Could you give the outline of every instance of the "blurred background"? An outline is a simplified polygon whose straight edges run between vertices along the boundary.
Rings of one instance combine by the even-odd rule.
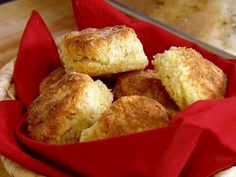
[[[203,41],[216,47],[235,55],[236,56],[236,0],[114,0],[120,3],[150,17],[181,31],[182,31]]]

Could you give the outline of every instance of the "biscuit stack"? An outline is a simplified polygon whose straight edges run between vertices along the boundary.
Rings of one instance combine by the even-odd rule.
[[[27,132],[30,137],[43,142],[55,144],[67,144],[109,138],[167,126],[171,118],[179,111],[184,109],[195,101],[209,99],[220,99],[224,97],[227,81],[226,77],[222,70],[212,63],[203,58],[199,53],[192,49],[188,49],[183,47],[173,47],[169,50],[155,56],[153,62],[156,70],[145,70],[148,62],[141,43],[137,37],[133,29],[125,26],[115,26],[98,29],[90,28],[80,31],[72,32],[63,36],[60,42],[59,46],[63,67],[57,69],[51,73],[42,82],[39,89],[40,94],[27,110],[28,115],[27,118],[28,123]],[[115,82],[110,85],[110,81]]]

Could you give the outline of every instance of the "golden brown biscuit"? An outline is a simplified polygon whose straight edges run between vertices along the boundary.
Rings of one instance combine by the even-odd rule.
[[[117,77],[117,81],[113,92],[114,94],[115,99],[117,99],[123,96],[127,96],[136,95],[145,96],[156,100],[162,104],[165,107],[173,111],[178,111],[178,107],[175,103],[170,97],[162,84],[159,78],[158,74],[156,70],[147,70],[145,71],[136,71],[125,73]]]
[[[41,93],[49,87],[55,83],[59,80],[61,79],[61,77],[65,75],[65,69],[62,67],[60,67],[54,70],[40,83],[39,92]]]
[[[168,125],[169,121],[167,113],[164,107],[160,103],[153,99],[141,96],[128,96],[126,97],[122,97],[114,102],[110,108],[106,111],[105,111],[94,125],[87,129],[82,132],[80,140],[81,142],[102,139],[117,136],[148,130],[158,128],[164,127]]]
[[[154,58],[153,64],[158,71],[158,73],[162,82],[169,94],[175,101],[180,108],[183,109],[194,102],[199,100],[214,99],[219,99],[223,98],[226,90],[227,79],[226,76],[221,69],[209,61],[205,59],[196,51],[194,49],[182,47],[171,47],[170,50],[166,51],[162,54],[157,54]]]
[[[143,69],[147,66],[148,62],[147,58],[143,50],[143,46],[137,37],[133,29],[125,26],[115,26],[113,27],[109,27],[98,29],[92,28],[88,28],[81,31],[75,31],[64,35],[61,40],[59,46],[60,51],[62,58],[66,71],[74,71],[87,74],[91,76],[98,76],[121,72],[133,70],[138,70]]]
[[[49,143],[58,144],[73,143],[77,142],[83,129],[90,127],[98,118],[102,112],[109,108],[113,100],[113,96],[111,92],[100,80],[94,81],[88,75],[72,72],[66,74],[57,82],[50,87],[49,87],[29,106],[27,114],[28,114],[27,118],[28,124],[27,131],[30,137],[37,140]]]

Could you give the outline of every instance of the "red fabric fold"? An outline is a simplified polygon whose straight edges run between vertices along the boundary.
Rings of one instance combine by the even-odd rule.
[[[27,137],[24,132],[25,121],[22,119],[21,124],[18,125],[16,132],[18,138],[26,147],[35,152],[53,165],[65,169],[73,175],[113,177],[138,177],[154,176],[159,177],[172,177],[185,176],[186,173],[188,177],[198,177],[196,176],[206,177],[214,174],[218,171],[229,167],[235,163],[236,156],[235,152],[224,146],[215,134],[209,131],[200,127],[186,123],[171,125],[166,128],[144,132],[136,134],[98,141],[69,145],[51,145],[37,142]]]
[[[56,46],[53,38],[39,14],[35,11],[33,11],[30,19],[29,20],[22,37],[20,44],[14,71],[14,81],[18,98],[23,102],[25,106],[29,106],[31,102],[35,99],[38,94],[39,85],[43,78],[48,75],[51,70],[56,68],[60,65],[60,61]]]
[[[0,154],[4,155],[10,158],[28,168],[45,175],[50,176],[80,176],[113,177],[124,176],[131,177],[179,177],[207,177],[236,163],[236,144],[234,141],[236,134],[236,125],[234,105],[236,104],[236,66],[235,62],[225,60],[213,54],[194,44],[172,34],[160,28],[145,22],[130,19],[103,0],[72,0],[75,17],[80,30],[88,27],[96,27],[96,28],[120,24],[129,26],[134,28],[144,47],[146,53],[150,59],[158,52],[162,52],[172,46],[182,46],[191,47],[197,50],[208,59],[224,70],[228,79],[227,98],[223,100],[212,101],[212,100],[196,102],[185,110],[175,116],[169,126],[165,128],[119,137],[98,141],[66,145],[54,145],[42,143],[31,139],[25,134],[25,112],[23,105],[27,107],[34,99],[38,94],[38,87],[41,80],[52,70],[60,66],[60,62],[56,46],[45,24],[37,12],[34,11],[27,25],[21,41],[14,74],[14,80],[18,97],[18,101],[0,102],[0,130],[4,133],[0,134],[2,141],[0,148]],[[17,140],[14,135],[14,131],[17,138]]]
[[[15,137],[15,133],[16,125],[22,121],[20,118],[21,118],[25,111],[21,102],[19,101],[1,101],[0,104],[0,131],[1,129],[0,137],[1,143],[0,150],[0,154],[3,155],[8,158],[13,160],[17,163],[22,165],[26,168],[30,169],[41,174],[44,174],[48,176],[67,177],[71,176],[64,172],[59,169],[52,166],[46,161],[41,158],[37,158],[37,155],[32,154],[28,151],[17,141]]]
[[[184,122],[201,127],[202,128],[207,129],[215,133],[220,140],[220,142],[233,150],[236,150],[236,140],[235,142],[236,136],[235,132],[236,124],[235,118],[236,116],[236,109],[235,111],[236,97],[234,96],[232,97],[226,98],[223,100],[200,101],[190,106],[189,108],[177,115],[173,121],[173,123],[179,123]]]
[[[128,136],[118,137],[105,140],[69,145],[51,145],[38,142],[30,139],[24,134],[24,130],[22,128],[25,122],[23,120],[18,127],[16,133],[19,140],[25,144],[30,149],[36,152],[41,156],[51,161],[55,164],[70,170],[73,175],[82,174],[85,176],[101,176],[105,177],[126,176],[150,176],[150,174],[155,169],[162,154],[170,143],[177,127],[178,126],[170,126],[165,129],[161,129],[157,131],[150,131]]]

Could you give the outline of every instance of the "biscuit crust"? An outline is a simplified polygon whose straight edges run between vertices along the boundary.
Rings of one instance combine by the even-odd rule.
[[[162,104],[165,107],[172,110],[173,111],[178,111],[178,107],[173,100],[169,95],[165,88],[164,88],[156,70],[147,70],[145,71],[136,71],[125,73],[117,77],[117,81],[113,91],[115,100],[116,99],[118,99],[123,96],[129,96],[134,95],[145,96],[156,100]]]
[[[63,144],[74,143],[78,142],[78,140],[83,129],[90,127],[98,118],[102,112],[106,110],[110,106],[112,102],[113,96],[110,90],[100,81],[94,81],[87,75],[73,72],[66,74],[57,82],[49,87],[32,103],[28,109],[27,114],[28,114],[27,119],[28,124],[27,131],[30,137],[37,140],[49,143],[56,144]]]
[[[63,36],[60,42],[59,48],[66,71],[75,71],[87,74],[91,76],[100,76],[115,73],[128,71],[133,70],[139,70],[143,69],[147,66],[148,62],[147,58],[143,50],[143,46],[137,37],[133,29],[125,26],[116,26],[112,27],[108,27],[99,29],[92,28],[88,28],[81,31],[74,31]]]
[[[45,91],[43,90],[47,90],[48,86],[49,87],[61,79],[61,77],[65,75],[66,73],[64,68],[62,67],[60,67],[54,70],[45,78],[44,79],[40,84],[39,91],[41,93]]]
[[[80,140],[81,142],[86,141],[96,140],[103,139],[111,137],[124,135],[143,131],[167,126],[169,122],[167,112],[163,106],[160,103],[153,99],[141,96],[125,96],[115,101],[109,109],[103,113],[96,123],[90,128],[86,129],[82,132]]]

